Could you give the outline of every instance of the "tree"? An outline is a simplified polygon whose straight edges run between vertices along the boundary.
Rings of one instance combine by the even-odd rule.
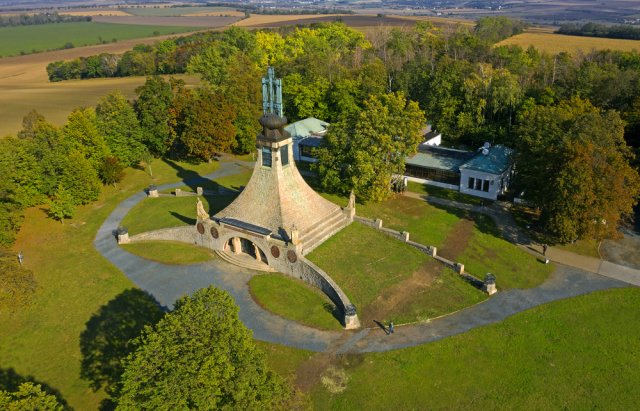
[[[238,319],[238,308],[229,294],[211,286],[181,299],[176,303],[174,311],[167,314],[153,327],[147,326],[136,342],[137,349],[125,360],[120,389],[115,398],[118,410],[158,409],[279,409],[292,393],[282,379],[267,368],[264,355],[255,345],[250,332]]]
[[[603,238],[616,236],[618,224],[623,217],[630,214],[640,192],[640,176],[629,164],[632,154],[623,137],[623,124],[617,112],[600,110],[586,100],[575,98],[553,106],[529,106],[521,115],[518,128],[519,142],[517,149],[517,184],[526,198],[541,210],[541,223],[543,228],[552,239],[562,242],[583,238]]]
[[[0,390],[0,409],[11,411],[39,410],[56,411],[63,411],[65,408],[54,395],[48,394],[42,390],[41,386],[30,382],[26,382],[21,384],[16,392],[11,392]]]
[[[99,170],[104,158],[108,155],[109,149],[102,134],[98,131],[96,114],[94,108],[76,108],[69,116],[63,130],[67,143],[70,144],[71,148],[80,151],[90,162],[96,170]]]
[[[414,154],[422,137],[422,130],[426,121],[416,102],[406,100],[403,94],[390,93],[371,97],[364,103],[364,109],[354,116],[345,118],[330,127],[324,145],[315,151],[319,161],[314,167],[319,173],[322,186],[327,189],[345,193],[353,189],[357,197],[363,201],[379,201],[386,198],[391,191],[391,180],[394,175],[401,175],[404,171],[404,161],[407,155]]]
[[[81,153],[77,151],[70,151],[62,165],[62,169],[58,181],[59,185],[62,185],[71,198],[73,204],[77,205],[86,204],[97,199],[101,191],[102,185],[97,171]]]
[[[100,170],[100,177],[104,184],[112,184],[114,185],[119,182],[124,178],[124,167],[115,156],[106,156],[103,160]]]
[[[140,161],[143,152],[145,148],[143,142],[143,133],[135,113],[131,105],[121,92],[117,91],[109,94],[100,99],[96,108],[96,112],[98,124],[98,128],[104,136],[110,151],[123,165],[133,165]]]
[[[75,213],[75,201],[71,194],[66,190],[62,184],[61,184],[53,197],[49,201],[49,213],[53,218],[58,220],[63,224],[65,218],[71,218]]]
[[[138,98],[135,103],[135,109],[142,129],[144,133],[144,142],[150,152],[155,155],[159,156],[163,156],[171,146],[169,142],[172,140],[172,130],[170,124],[170,108],[172,104],[173,96],[171,84],[160,77],[155,76],[147,78],[144,85],[137,88],[136,91]]]
[[[216,152],[228,152],[234,146],[236,132],[233,122],[235,118],[234,108],[224,97],[220,92],[216,93],[206,89],[201,89],[196,97],[190,101],[185,111],[183,130],[180,138],[189,155],[206,160],[210,160]]]

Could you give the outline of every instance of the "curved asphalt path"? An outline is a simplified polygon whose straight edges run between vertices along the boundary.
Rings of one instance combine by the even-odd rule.
[[[94,243],[98,251],[124,273],[139,287],[148,292],[164,307],[171,308],[176,300],[201,288],[213,285],[229,292],[240,308],[239,315],[242,322],[252,331],[256,339],[313,351],[334,351],[338,353],[388,351],[423,344],[461,333],[480,326],[498,322],[516,313],[549,302],[609,288],[624,287],[628,284],[578,269],[560,265],[546,282],[535,288],[523,290],[514,289],[499,293],[479,304],[429,322],[396,327],[393,335],[386,335],[382,329],[375,327],[349,332],[322,331],[287,320],[266,311],[256,304],[249,293],[247,283],[253,274],[248,270],[234,266],[218,259],[204,263],[185,266],[167,265],[144,259],[127,252],[117,245],[114,232],[130,209],[146,197],[146,193],[140,192],[121,202],[104,222],[98,231]],[[217,171],[202,178],[213,179],[241,172],[243,164],[223,162]],[[198,181],[185,181],[157,186],[160,191],[193,183]],[[374,324],[362,324],[366,327]]]

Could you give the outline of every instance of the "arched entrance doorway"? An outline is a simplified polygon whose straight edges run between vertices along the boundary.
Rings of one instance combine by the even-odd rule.
[[[239,254],[244,254],[249,256],[265,264],[268,264],[267,258],[263,251],[259,248],[256,244],[249,240],[241,237],[234,237],[229,239],[225,245],[225,251],[238,255]]]

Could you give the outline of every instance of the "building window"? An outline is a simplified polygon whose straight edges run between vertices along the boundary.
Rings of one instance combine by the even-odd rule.
[[[474,179],[473,177],[469,177],[468,182],[468,188],[470,189],[474,189]]]
[[[313,158],[315,158],[313,154],[313,151],[314,147],[303,145],[299,145],[300,155],[304,157]]]
[[[483,187],[482,189],[484,192],[488,192],[489,190],[489,182],[490,184],[489,180],[484,180],[483,183]]]
[[[475,190],[480,191],[482,188],[482,180],[480,179],[475,179]]]
[[[280,155],[282,163],[282,166],[285,166],[289,164],[289,146],[287,145],[283,145],[285,146],[280,147]]]
[[[272,156],[271,149],[267,147],[262,147],[262,166],[269,167],[273,166],[272,165]]]

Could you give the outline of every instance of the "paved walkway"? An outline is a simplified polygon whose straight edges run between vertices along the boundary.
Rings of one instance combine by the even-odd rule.
[[[508,208],[508,204],[501,202],[494,202],[486,206],[469,204],[406,191],[404,195],[411,198],[422,199],[433,205],[451,207],[484,214],[492,217],[504,238],[520,247],[526,251],[542,259],[542,245],[535,243],[517,225]],[[548,247],[546,257],[551,261],[625,282],[632,285],[640,286],[640,270],[592,257],[577,254],[555,247]]]
[[[511,290],[499,293],[479,304],[429,322],[396,327],[396,332],[389,336],[372,324],[362,324],[366,328],[351,332],[320,331],[274,315],[260,308],[250,296],[247,283],[254,273],[219,260],[185,266],[166,265],[141,258],[125,251],[117,245],[114,232],[130,209],[147,196],[143,191],[121,202],[105,221],[98,231],[94,243],[99,252],[126,274],[137,286],[153,295],[161,305],[171,308],[177,299],[209,285],[214,285],[227,291],[231,294],[240,308],[239,316],[245,325],[252,330],[256,339],[314,351],[329,351],[341,353],[386,351],[422,344],[464,332],[476,327],[498,322],[513,314],[548,302],[615,287],[625,287],[625,283],[571,267],[560,266],[545,283],[536,288],[524,290]],[[212,179],[240,172],[246,164],[229,162],[223,162],[217,171],[202,178]],[[185,185],[185,181],[158,186],[160,191]]]

